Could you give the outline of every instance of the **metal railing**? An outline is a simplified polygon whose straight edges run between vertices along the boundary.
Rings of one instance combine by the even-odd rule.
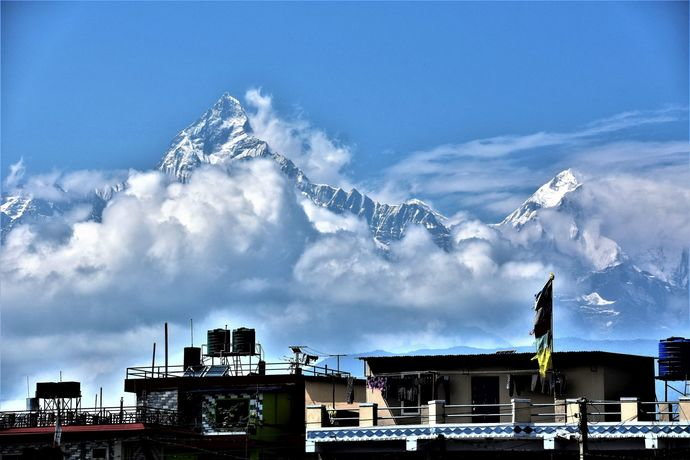
[[[183,365],[155,366],[140,366],[127,368],[126,379],[178,378],[189,377],[217,377],[263,375],[290,375],[299,374],[309,376],[316,376],[349,377],[351,373],[326,366],[308,365],[301,364],[297,366],[292,363],[282,362],[275,362],[262,365],[263,369],[256,363],[235,363],[192,366],[185,369]]]
[[[394,424],[404,425],[409,424],[424,424],[429,422],[428,404],[419,406],[388,406],[380,408],[376,415],[377,421],[390,421]],[[364,418],[357,407],[352,409],[338,410],[328,410],[328,426],[357,426],[363,423],[371,422],[373,420]],[[382,415],[386,413],[389,415]]]
[[[550,403],[533,403],[525,399],[515,399],[509,403],[487,404],[446,404],[442,401],[430,401],[428,405],[414,406],[388,406],[369,403],[362,404],[358,407],[340,411],[326,410],[324,405],[307,406],[307,429],[313,429],[320,426],[369,426],[384,425],[429,424],[433,425],[458,423],[463,424],[492,423],[577,423],[581,411],[580,401],[572,399],[557,401]],[[623,398],[617,401],[594,400],[586,401],[587,420],[593,423],[604,422],[679,422],[690,423],[690,399],[675,401],[640,402],[635,398]]]
[[[124,407],[107,407],[90,409],[68,410],[61,410],[58,415],[58,410],[15,411],[0,412],[0,430],[15,428],[30,428],[51,427],[55,426],[59,418],[61,426],[112,425],[141,423],[155,425],[178,426],[180,421],[177,411],[141,406],[126,406]]]
[[[651,402],[641,402],[641,411],[645,414],[652,416],[658,420],[667,421],[677,421],[681,415],[681,409],[679,405],[679,401],[655,401]]]

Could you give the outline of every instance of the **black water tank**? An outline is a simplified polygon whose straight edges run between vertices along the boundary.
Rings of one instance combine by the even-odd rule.
[[[67,381],[65,382],[38,382],[36,385],[36,390],[35,397],[45,399],[56,399],[63,398],[67,399],[72,398],[77,398],[81,397],[80,382]]]
[[[690,376],[690,339],[686,339],[681,337],[670,337],[659,342],[659,379],[663,380],[672,381],[687,380]]]
[[[208,330],[207,337],[207,356],[221,356],[222,353],[230,353],[230,332],[226,329],[217,328],[219,329]]]
[[[39,409],[39,399],[34,397],[35,398],[26,398],[26,410],[29,411],[38,411]]]
[[[241,355],[251,355],[255,354],[255,330],[247,328],[239,328],[232,331],[232,349],[233,353]]]
[[[258,364],[258,374],[261,375],[266,375],[266,362],[262,360],[260,360]]]
[[[197,347],[185,347],[183,357],[183,367],[186,371],[190,367],[196,367],[201,365],[201,348]]]

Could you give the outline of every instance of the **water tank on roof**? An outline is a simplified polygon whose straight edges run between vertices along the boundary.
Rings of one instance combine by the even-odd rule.
[[[230,330],[219,328],[218,329],[208,330],[207,337],[207,356],[220,356],[224,353],[230,353]]]
[[[201,348],[197,347],[185,347],[183,355],[183,365],[184,371],[191,367],[195,368],[201,365]]]
[[[63,382],[37,382],[35,397],[43,399],[62,399],[79,398],[81,397],[80,382],[67,381]]]
[[[659,372],[659,380],[676,381],[690,379],[690,339],[686,339],[681,337],[670,337],[659,342],[659,358],[658,362]]]
[[[29,411],[38,411],[40,407],[39,406],[39,399],[34,397],[33,398],[29,397],[30,398],[26,398],[26,410]]]
[[[232,331],[232,350],[234,354],[243,355],[255,355],[255,330],[247,328],[239,328]]]

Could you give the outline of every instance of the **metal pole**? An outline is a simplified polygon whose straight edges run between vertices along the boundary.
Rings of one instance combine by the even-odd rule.
[[[165,372],[164,377],[168,378],[167,377],[168,373],[168,324],[169,323],[165,322]]]
[[[151,378],[155,377],[154,376],[155,359],[156,351],[156,344],[154,341],[153,346],[152,364],[151,369]]]
[[[584,397],[578,400],[578,410],[579,414],[578,427],[580,436],[579,439],[579,446],[580,460],[584,460],[589,457],[587,456],[588,450],[588,439],[587,406],[587,401]]]
[[[100,387],[100,411],[101,417],[103,414],[103,389],[104,388]]]
[[[550,276],[552,284],[551,303],[552,301],[551,322],[550,328],[551,328],[550,335],[551,333],[550,339],[551,343],[550,344],[552,360],[552,368],[553,366],[553,358],[555,351],[554,344],[555,334],[554,327],[555,305],[554,298],[555,300],[554,291],[554,287],[555,277],[554,273],[550,273]]]

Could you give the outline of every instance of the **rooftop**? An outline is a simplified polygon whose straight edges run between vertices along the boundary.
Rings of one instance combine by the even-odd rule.
[[[500,352],[496,353],[472,354],[428,355],[371,356],[360,357],[359,359],[365,361],[371,366],[378,368],[383,367],[411,366],[428,369],[434,368],[439,370],[446,369],[469,368],[491,366],[510,366],[514,368],[537,369],[536,362],[532,360],[534,352],[524,353]],[[567,351],[565,352],[555,352],[553,356],[554,368],[583,365],[621,364],[646,362],[653,363],[654,357],[598,351]]]

